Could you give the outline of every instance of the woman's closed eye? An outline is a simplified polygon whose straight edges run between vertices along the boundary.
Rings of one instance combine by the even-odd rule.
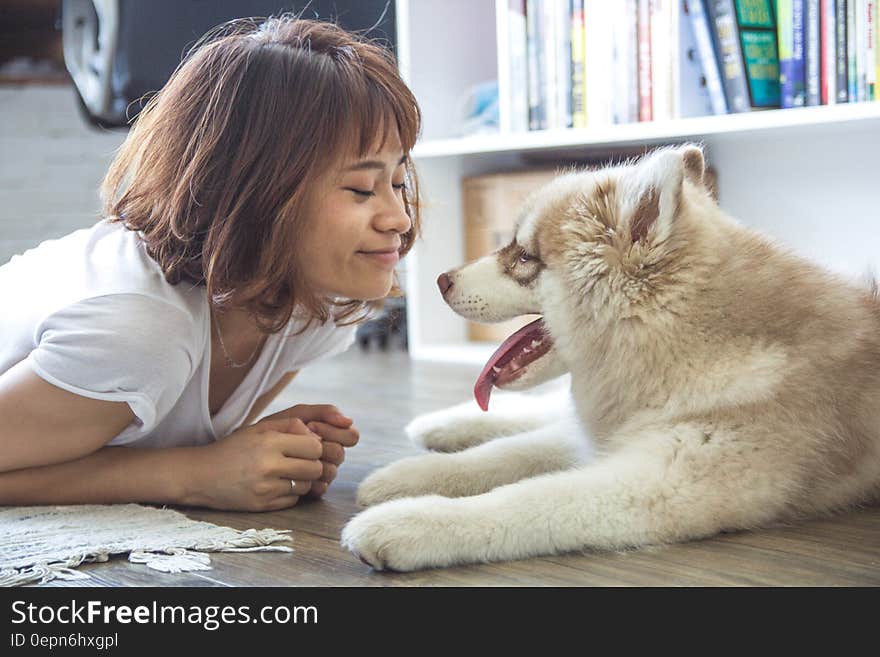
[[[353,193],[358,196],[365,198],[369,198],[375,196],[375,190],[369,190],[361,189],[354,187],[346,187],[345,190]],[[405,187],[405,183],[401,183],[399,184],[392,184],[391,186],[397,191],[402,191]]]

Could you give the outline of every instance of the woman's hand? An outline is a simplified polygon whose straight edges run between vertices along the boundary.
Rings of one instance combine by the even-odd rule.
[[[252,425],[240,428],[222,440],[204,447],[188,448],[191,459],[190,469],[187,475],[189,489],[183,500],[184,504],[227,510],[266,511],[291,507],[326,475],[326,465],[323,461],[324,447],[321,437],[307,428],[303,421],[290,413],[283,412],[266,418]]]
[[[345,457],[345,448],[355,446],[359,439],[359,432],[353,425],[353,421],[341,413],[334,405],[310,405],[302,404],[283,410],[264,419],[295,417],[305,423],[312,432],[322,439],[322,452],[320,458],[322,465],[322,473],[319,479],[313,482],[307,494],[311,497],[319,497],[323,495],[337,475],[338,469]]]

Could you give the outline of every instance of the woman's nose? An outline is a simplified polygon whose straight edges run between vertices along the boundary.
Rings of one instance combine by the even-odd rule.
[[[388,232],[392,231],[401,234],[407,233],[412,228],[412,222],[404,207],[403,202],[399,199],[395,199],[395,203],[391,204],[378,215],[375,221],[376,229],[382,232]]]

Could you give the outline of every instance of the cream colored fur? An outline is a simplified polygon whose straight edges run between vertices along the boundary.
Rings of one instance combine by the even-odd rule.
[[[876,500],[880,494],[880,306],[873,291],[852,285],[793,255],[724,215],[703,186],[703,154],[696,146],[664,149],[624,166],[564,175],[531,197],[523,209],[513,245],[448,274],[454,284],[445,298],[454,310],[474,320],[493,321],[539,311],[556,346],[524,376],[529,386],[570,370],[573,412],[568,416],[544,400],[506,401],[497,392],[488,415],[469,405],[418,418],[407,429],[414,440],[437,453],[405,459],[371,474],[359,489],[359,503],[372,506],[345,526],[341,542],[376,569],[409,570],[465,563],[518,559],[585,549],[620,549],[690,540],[825,513]],[[829,236],[838,228],[829,206]]]

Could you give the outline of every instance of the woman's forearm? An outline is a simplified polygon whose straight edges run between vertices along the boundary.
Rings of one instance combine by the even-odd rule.
[[[105,447],[84,457],[64,463],[23,469],[0,473],[0,505],[88,504],[136,502],[170,504],[187,504],[191,483],[188,479],[193,461],[193,451],[200,448],[188,447],[156,449],[128,447]]]

